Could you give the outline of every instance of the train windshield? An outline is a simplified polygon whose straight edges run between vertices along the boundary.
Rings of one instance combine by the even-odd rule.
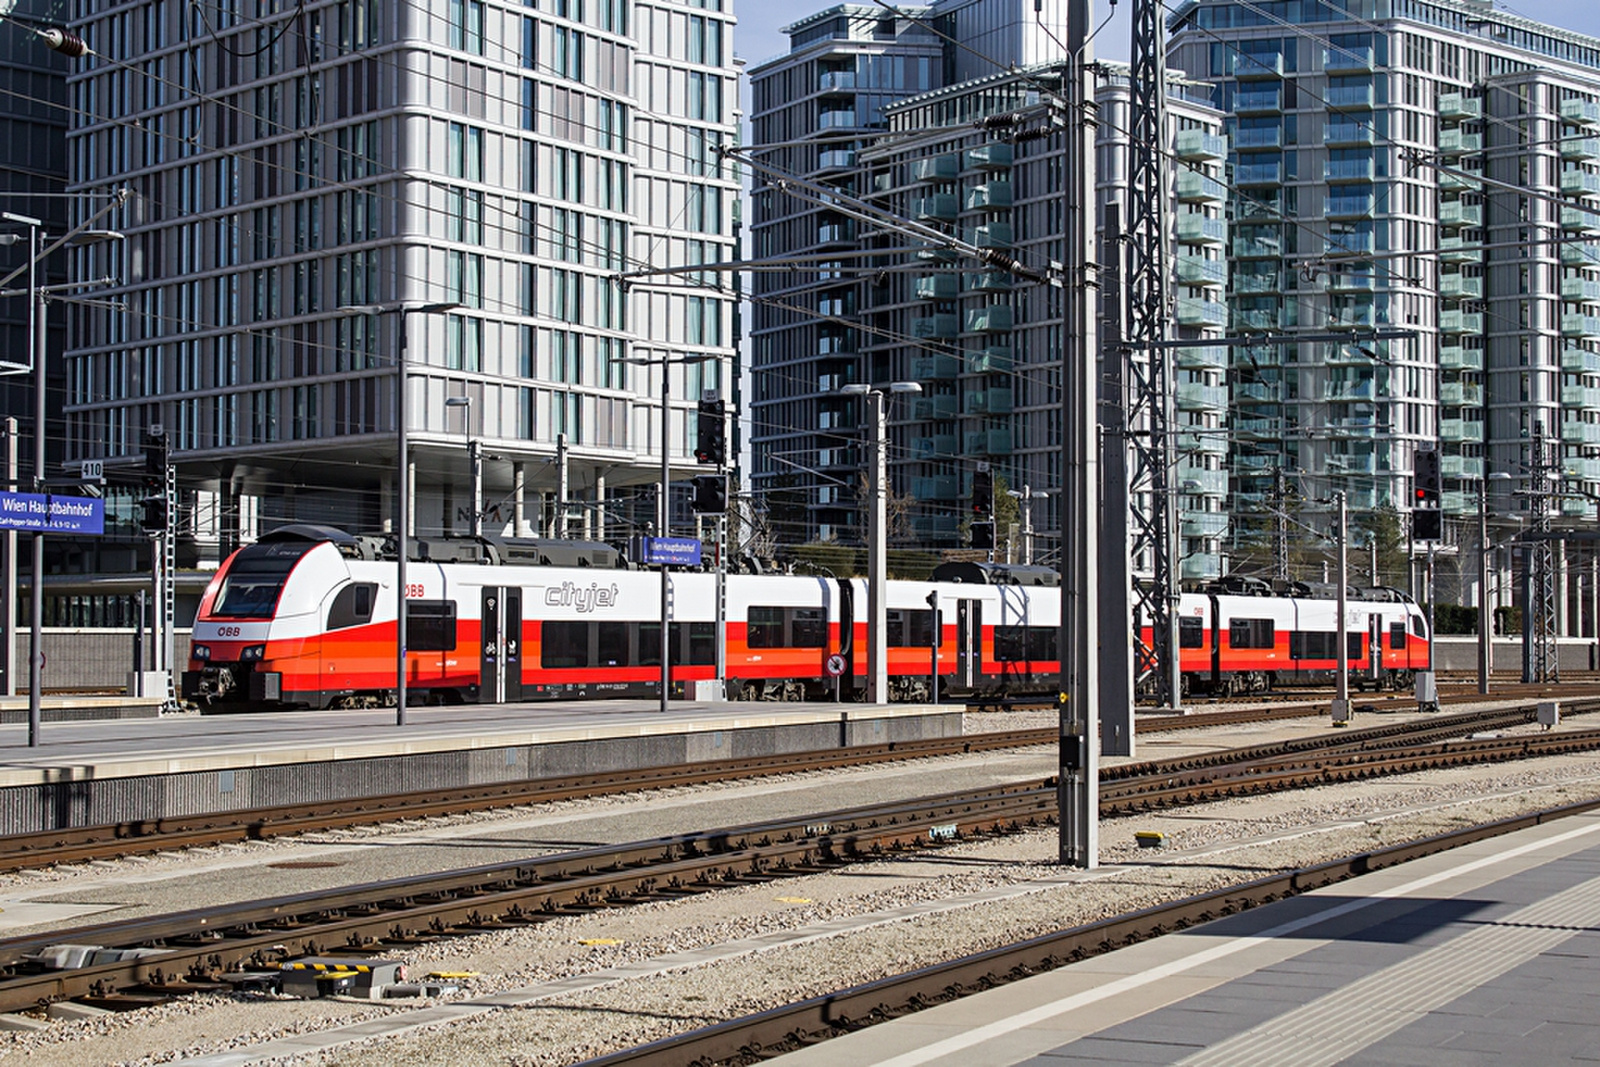
[[[267,618],[272,615],[280,592],[291,570],[303,555],[317,546],[317,542],[285,542],[248,546],[233,559],[219,589],[211,615],[234,618]]]

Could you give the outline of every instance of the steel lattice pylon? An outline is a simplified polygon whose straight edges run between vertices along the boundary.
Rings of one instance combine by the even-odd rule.
[[[1179,701],[1175,665],[1174,502],[1170,491],[1172,473],[1170,351],[1164,344],[1168,319],[1166,226],[1167,190],[1165,159],[1165,63],[1162,6],[1153,0],[1137,0],[1134,6],[1131,71],[1132,106],[1129,157],[1126,307],[1129,397],[1132,557],[1137,568],[1149,570],[1134,580],[1134,677],[1139,686],[1152,684],[1162,704],[1174,707]],[[1141,621],[1150,622],[1152,637],[1148,644],[1141,639]]]
[[[1551,508],[1550,483],[1557,468],[1545,439],[1543,422],[1536,422],[1533,431],[1530,470],[1531,484],[1528,499],[1532,520],[1525,548],[1525,620],[1523,683],[1546,683],[1560,680],[1556,638],[1558,610],[1555,584],[1553,543],[1551,539]]]

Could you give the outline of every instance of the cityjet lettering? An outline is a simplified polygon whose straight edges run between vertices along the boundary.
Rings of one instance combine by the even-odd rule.
[[[594,583],[587,587],[582,587],[570,582],[564,582],[560,586],[547,588],[544,598],[546,605],[553,607],[573,607],[577,612],[586,613],[599,609],[616,607],[619,588],[616,584],[604,588]]]

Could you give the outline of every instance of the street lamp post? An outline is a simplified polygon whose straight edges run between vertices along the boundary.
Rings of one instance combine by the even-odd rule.
[[[1348,520],[1346,494],[1342,491],[1334,491],[1333,498],[1337,508],[1338,538],[1337,550],[1336,635],[1336,687],[1331,714],[1332,723],[1341,724],[1350,722],[1351,712],[1348,684],[1349,664],[1346,632],[1348,568],[1347,542],[1348,538],[1347,524]]]
[[[481,540],[482,528],[482,465],[481,442],[471,429],[472,400],[470,396],[448,397],[445,401],[445,407],[460,407],[464,409],[463,430],[468,439],[469,482],[470,486],[469,530],[474,542]]]
[[[34,385],[34,482],[40,488],[46,475],[47,455],[45,426],[47,417],[47,291],[77,287],[74,283],[58,286],[41,286],[38,279],[38,267],[47,252],[42,220],[9,212],[0,212],[0,219],[27,226],[28,232],[27,293],[30,307],[28,324]],[[45,531],[41,529],[33,533],[31,571],[28,747],[39,745],[42,718],[43,618],[45,555]],[[122,239],[122,234],[112,231],[87,229],[86,225],[75,228],[57,242],[88,243],[96,241]],[[12,640],[9,622],[6,628],[6,640]],[[14,599],[7,607],[13,611]]]
[[[396,495],[398,516],[396,523],[397,560],[396,684],[396,725],[406,725],[407,692],[406,652],[407,646],[407,559],[409,552],[408,536],[410,523],[409,452],[407,398],[408,388],[407,319],[409,312],[438,313],[461,307],[458,302],[410,303],[342,306],[337,310],[349,316],[396,313],[398,321],[397,353],[395,370],[397,460],[396,465]]]
[[[888,703],[886,591],[887,492],[885,400],[883,391],[864,384],[848,384],[839,389],[842,394],[864,396],[867,408],[867,422],[871,451],[868,469],[869,477],[868,584],[868,642],[867,703],[884,704]],[[921,392],[920,384],[913,382],[893,382],[888,387],[890,392]]]

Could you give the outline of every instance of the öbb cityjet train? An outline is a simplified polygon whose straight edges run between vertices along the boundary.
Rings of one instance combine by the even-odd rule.
[[[421,558],[407,563],[407,702],[481,703],[658,695],[661,681],[658,574],[615,567],[615,550],[587,545],[587,566],[551,565],[560,552],[549,543],[486,539],[481,542],[415,542]],[[220,708],[254,709],[374,705],[393,701],[396,664],[396,568],[381,539],[354,536],[328,527],[301,525],[276,530],[227,559],[202,597],[182,689],[185,698]],[[887,582],[887,666],[893,700],[929,700],[936,669],[940,696],[982,698],[1055,691],[1060,598],[1052,573],[1042,568],[946,563],[927,581]],[[866,588],[863,580],[738,573],[725,577],[725,693],[735,700],[787,700],[857,698],[866,686]],[[1185,686],[1192,691],[1242,692],[1332,671],[1333,602],[1301,598],[1190,594],[1181,601],[1180,644]],[[1351,619],[1375,619],[1349,635],[1353,673],[1358,663],[1375,684],[1401,684],[1427,663],[1429,641],[1414,603],[1400,599],[1351,602]],[[676,694],[716,677],[716,577],[708,572],[671,571],[670,678]]]

